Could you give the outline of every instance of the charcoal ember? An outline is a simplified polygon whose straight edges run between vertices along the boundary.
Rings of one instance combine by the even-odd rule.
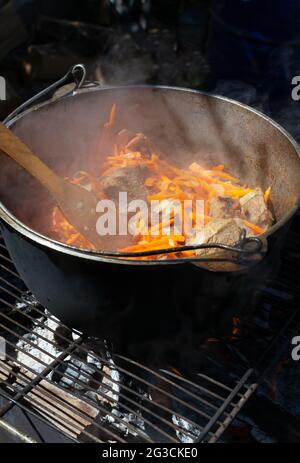
[[[90,388],[94,389],[97,388],[98,384],[98,380],[101,379],[101,375],[97,375],[97,373],[94,368],[87,364],[82,364],[79,366],[80,372],[78,378],[78,385],[77,383],[78,388],[84,388],[84,383],[88,389]]]
[[[210,202],[210,206],[209,215],[214,218],[218,219],[227,218],[232,218],[239,217],[241,213],[241,210],[239,202],[237,199],[229,197],[215,197]]]
[[[101,371],[95,364],[91,363],[87,363],[85,369],[83,366],[82,370],[86,373],[90,375],[89,385],[91,389],[95,391],[97,390],[99,386],[102,382],[102,375]]]
[[[126,442],[130,442],[128,437],[124,431],[120,430],[115,427],[113,427],[111,423],[107,423],[107,420],[105,420],[102,413],[99,413],[97,417],[95,418],[94,422],[85,428],[85,432],[80,434],[78,438],[80,442],[87,443],[94,443],[95,439],[94,438],[98,439],[103,442],[116,443],[118,438],[123,440],[126,438]]]
[[[96,380],[95,375],[95,371],[94,367],[83,363],[82,361],[75,358],[70,359],[72,360],[67,361],[59,366],[55,371],[52,376],[52,380],[63,386],[63,387],[70,388],[77,390],[85,390],[90,388],[90,384]]]
[[[135,166],[131,167],[126,167],[114,170],[114,172],[108,176],[100,178],[100,184],[106,196],[110,199],[114,200],[118,200],[119,196],[119,192],[127,192],[128,196],[128,200],[140,199],[145,200],[147,199],[148,191],[144,184],[145,179],[149,176],[149,171],[147,167],[141,166]]]
[[[62,382],[64,382],[64,376],[66,371],[68,367],[68,364],[66,363],[62,363],[58,365],[58,366],[53,372],[51,376],[51,379],[54,383],[59,384]]]
[[[29,314],[33,318],[40,318],[44,316],[45,314],[45,309],[39,302],[36,298],[30,291],[27,291],[22,294],[21,298],[23,302],[16,302],[16,307]]]
[[[263,228],[267,228],[271,226],[273,221],[273,217],[266,204],[264,198],[263,192],[260,188],[256,188],[255,191],[248,194],[240,200],[241,207],[242,217],[251,222]]]
[[[75,369],[72,365],[72,363],[68,362],[65,369],[63,364],[61,368],[65,370],[61,371],[60,370],[61,376],[59,383],[59,384],[64,387],[69,388],[76,390],[82,390],[86,387],[82,387],[79,383],[78,385],[79,374],[79,370]]]
[[[72,334],[72,332],[67,328],[62,325],[58,325],[55,331],[54,335],[54,339],[56,343],[57,347],[63,350],[67,349],[73,341]]]
[[[76,356],[74,353],[74,358],[75,358],[79,361],[84,362],[88,361],[87,360],[88,355],[86,351],[79,349],[76,350]],[[77,335],[74,333],[72,333],[72,337],[76,342],[76,339],[75,339]]]

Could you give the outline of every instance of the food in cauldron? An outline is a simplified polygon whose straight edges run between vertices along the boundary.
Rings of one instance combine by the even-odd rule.
[[[203,167],[197,162],[193,162],[184,169],[162,159],[153,143],[143,133],[133,133],[124,129],[115,134],[114,125],[116,114],[116,105],[112,106],[108,122],[104,124],[100,140],[101,150],[105,149],[107,154],[105,162],[97,172],[97,166],[89,171],[77,171],[69,181],[93,191],[99,199],[109,199],[117,201],[119,192],[127,192],[129,200],[134,199],[153,201],[160,201],[160,212],[170,212],[167,221],[161,221],[153,226],[137,214],[135,222],[130,226],[134,228],[130,244],[117,249],[121,252],[139,252],[164,249],[187,245],[206,243],[216,243],[233,245],[238,242],[243,229],[247,236],[257,236],[266,232],[272,225],[274,221],[271,211],[271,187],[264,191],[259,187],[252,188],[242,184],[240,180],[226,171],[223,164],[213,166],[209,169]],[[51,226],[58,240],[70,245],[87,249],[95,249],[94,245],[81,235],[64,217],[58,207],[53,208]],[[175,225],[184,220],[181,207],[175,207],[187,200],[192,200],[192,206],[189,212],[191,227],[184,225],[179,232]],[[195,251],[184,251],[168,254],[168,258],[174,258],[204,254],[212,254],[217,255],[218,251],[213,249],[207,250],[200,249]],[[198,211],[195,207],[195,200],[203,200],[204,206],[201,217],[197,217]],[[144,259],[163,259],[163,255],[142,257]],[[196,229],[199,222],[205,226],[203,230]]]

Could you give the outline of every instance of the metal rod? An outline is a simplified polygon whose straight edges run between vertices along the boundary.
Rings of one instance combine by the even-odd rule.
[[[234,398],[235,397],[237,392],[239,392],[253,372],[254,371],[253,369],[249,369],[244,375],[236,386],[229,395],[225,402],[224,402],[210,422],[207,425],[201,433],[198,439],[197,438],[197,442],[203,442],[204,438],[206,437],[208,432],[217,421]]]
[[[24,416],[31,426],[38,437],[41,443],[45,443],[45,439],[44,438],[41,434],[39,430],[38,430],[36,425],[33,421],[30,415],[27,411],[23,410],[21,410]]]
[[[181,431],[180,427],[158,415],[150,410],[127,397],[125,399],[135,403],[140,409],[144,409],[147,413],[154,416],[172,428],[176,431]],[[91,391],[95,392],[102,397],[110,402],[114,402],[115,404],[121,406],[118,402],[111,398],[106,396],[105,394],[100,391],[96,391],[88,388],[86,384],[70,375],[65,372],[64,375],[75,383],[80,384]],[[171,414],[175,414],[179,417],[187,421],[193,426],[197,428],[202,429],[202,427],[190,419],[183,416],[179,413],[177,413],[148,399],[149,402],[153,405],[160,405],[158,406]],[[160,433],[165,435],[170,440],[177,442],[176,440],[152,423],[147,419],[143,417],[144,421],[151,427]],[[8,355],[8,358],[14,362],[25,368],[29,371],[36,375],[36,371],[21,362],[17,359],[14,359],[12,356]],[[32,358],[39,363],[46,366],[46,364],[29,353],[25,350],[19,347],[19,350],[27,355]],[[98,405],[87,398],[85,398],[85,401],[95,408],[103,412],[103,408]],[[135,414],[134,410],[123,404],[121,404],[122,407],[131,413]],[[43,378],[42,379],[52,384],[52,383],[43,372],[39,375]],[[55,384],[56,387],[64,391],[64,388],[58,384]],[[122,424],[130,428],[127,422],[122,422]],[[111,415],[112,417],[116,417],[115,416],[106,411],[106,413]],[[144,401],[145,397],[140,394],[140,396]],[[57,367],[53,368],[52,372],[56,371]],[[9,345],[14,345],[9,341],[7,341]],[[133,432],[136,432],[135,428],[131,428]],[[32,343],[33,347],[38,347],[37,346]],[[112,378],[106,375],[109,380]],[[16,334],[21,340],[21,336]],[[191,437],[196,437],[196,436],[191,434]],[[101,387],[104,384],[99,383]],[[109,386],[105,385],[106,389]],[[48,355],[47,351],[44,352]],[[0,326],[4,326],[1,323]],[[68,393],[72,394],[71,392]]]
[[[165,407],[160,404],[156,404],[156,403],[149,400],[152,405],[157,405],[169,413],[175,414],[188,422],[193,426],[200,427],[201,429],[201,426],[176,412]],[[171,385],[176,387],[183,392],[188,394],[192,397],[201,402],[201,398],[198,397],[189,391],[186,390],[180,386],[162,377],[163,379]],[[54,359],[57,358],[46,350],[41,348],[29,340],[26,340],[28,344],[35,348],[37,348],[43,352],[48,356]],[[42,339],[52,345],[54,346],[56,345],[43,336],[39,335],[40,339]],[[11,330],[4,326],[5,325],[0,324],[1,327],[6,330],[11,332],[11,334],[16,334]],[[198,410],[198,413],[206,418],[210,416]],[[81,370],[81,374],[89,379],[89,375],[85,372]],[[17,322],[16,321],[16,325],[24,329],[26,328],[23,325]],[[70,364],[69,366],[73,371],[77,372],[76,368]],[[76,381],[79,385],[81,383],[85,387],[87,385],[79,380]],[[7,315],[1,314],[5,319],[11,320]],[[98,381],[93,379],[93,381],[98,383],[100,387],[103,384]],[[72,380],[75,379],[70,375],[64,374]],[[172,395],[172,399],[178,401],[178,398]],[[21,340],[22,336],[17,334],[15,335]],[[127,410],[132,413],[134,410]],[[176,425],[172,425],[172,427],[176,428]],[[123,397],[128,400],[127,396]],[[148,410],[148,414],[152,412]],[[108,379],[112,379],[109,376]],[[170,424],[167,421],[166,424]],[[100,372],[103,374],[105,372]],[[60,364],[63,362],[59,362]],[[140,394],[140,398],[142,397]],[[162,421],[163,419],[160,417]],[[145,398],[142,399],[145,400]]]
[[[52,370],[56,365],[59,360],[64,359],[69,356],[69,354],[77,347],[74,347],[75,343],[70,346],[63,352],[48,366],[45,364],[46,367],[43,373],[46,377],[50,372],[51,374]],[[25,387],[25,390],[24,390],[15,397],[15,400],[18,400],[19,396],[21,397],[24,393],[29,392],[31,391],[33,387],[35,387],[43,378],[40,374],[36,374],[36,376],[29,385]],[[2,408],[1,412],[1,416],[3,416],[11,408],[11,404],[8,404],[6,407]],[[11,344],[13,344],[7,341],[5,341]],[[27,354],[26,350],[25,353]]]
[[[15,277],[19,279],[21,281],[22,281],[19,275],[15,272],[10,269],[2,264],[0,264],[0,268],[1,268],[7,272],[11,274]],[[2,254],[0,257],[3,257]]]
[[[226,399],[222,397],[221,396],[210,391],[202,386],[187,379],[185,377],[179,376],[167,370],[162,369],[161,371],[166,374],[175,378],[185,383],[190,385],[191,387],[195,388],[208,395],[211,395],[222,402]],[[194,395],[198,400],[216,410],[218,409],[218,406],[211,403],[202,398],[199,397],[194,394]],[[185,390],[184,387],[183,390]]]
[[[167,392],[155,385],[127,371],[118,366],[118,370],[130,375],[130,376],[147,385],[147,386],[160,392],[172,399],[174,399],[182,405],[188,408],[206,418],[208,419],[212,418],[206,413],[199,410],[185,401],[182,400]],[[178,389],[180,388],[177,384],[167,379],[163,376],[150,369],[143,366],[134,361],[130,361],[131,362],[147,371]],[[23,311],[21,314],[28,318],[36,324],[44,328],[44,325],[31,317]],[[12,320],[6,315],[0,313],[0,315],[9,320],[14,322],[18,326],[22,328],[27,331],[26,327],[20,323]],[[96,360],[100,358],[102,363],[104,363],[110,367],[110,363],[100,357],[93,356]],[[0,298],[0,302],[1,301],[5,303],[12,308],[16,308],[7,302]],[[50,343],[52,342],[41,335],[39,335],[40,338],[45,340]],[[55,331],[48,327],[47,329],[55,334]],[[11,294],[8,290],[0,286],[3,290]],[[121,356],[117,356],[120,358],[127,359]],[[59,336],[64,337],[60,333]],[[66,338],[65,338],[68,342],[70,341]],[[184,391],[186,392],[191,393],[188,391]]]
[[[20,391],[15,387],[11,384],[7,384],[7,387],[13,389],[16,393],[13,399],[17,402],[21,399],[29,401],[32,400],[32,397],[28,398],[26,396],[29,391],[26,391],[26,387],[30,387],[33,381],[32,379],[27,379],[24,374],[22,374],[26,379],[22,379],[18,378],[21,382],[25,381],[27,385]],[[103,427],[99,423],[95,423],[92,417],[85,413],[79,410],[74,407],[77,413],[77,418],[80,416],[91,423],[96,427],[110,435],[115,439],[115,438],[119,439],[119,437],[112,431]],[[64,418],[64,423],[70,426],[69,430],[72,430],[72,427],[77,427],[77,431],[83,432],[81,423],[74,416],[70,416],[66,412]],[[43,401],[49,404],[51,408],[48,409],[49,417],[53,419],[54,415],[53,408],[58,408],[51,402],[47,401],[45,397],[43,397]],[[51,393],[45,388],[40,384],[34,387],[34,389],[38,390],[38,388],[43,389],[44,394],[51,398]],[[64,403],[64,407],[72,408],[71,404],[69,404],[64,400],[60,396],[59,400]],[[40,406],[37,398],[32,401],[38,406]],[[47,409],[43,405],[43,413],[47,413]],[[34,390],[30,393],[38,397],[38,396]],[[68,420],[69,419],[65,417],[70,417],[72,421]],[[123,439],[122,441],[124,444],[125,442]],[[15,376],[18,377],[18,375]]]
[[[218,243],[204,243],[192,245],[186,245],[175,247],[156,250],[143,251],[139,252],[121,252],[97,251],[97,255],[102,255],[108,257],[143,257],[164,254],[176,253],[184,251],[190,251],[202,249],[219,249],[228,251],[244,255],[252,255],[260,252],[263,246],[262,240],[258,237],[246,237],[246,233],[241,234],[240,241],[234,246]],[[246,245],[250,243],[256,244],[252,249],[245,249]],[[181,259],[189,262],[189,258]],[[203,259],[199,256],[198,260],[200,261]],[[209,258],[205,258],[205,261],[210,260]],[[225,259],[219,259],[219,261],[223,261]]]
[[[20,431],[16,428],[0,418],[0,427],[5,431],[11,435],[17,438],[23,443],[29,443],[33,444],[38,442],[26,434]]]
[[[233,409],[228,415],[223,422],[223,423],[216,431],[209,440],[208,442],[210,443],[214,443],[218,441],[221,436],[241,410],[242,408],[245,404],[248,399],[253,395],[256,390],[258,386],[258,383],[255,383],[248,387],[246,391],[241,397],[237,404],[236,403]]]
[[[86,397],[85,401],[106,415],[108,415],[129,429],[131,429],[135,434],[136,430],[131,424],[124,421],[116,415],[115,415],[98,404],[93,402]],[[11,360],[27,369],[37,376],[39,379],[38,383],[43,380],[44,380],[50,384],[53,384],[51,380],[47,377],[49,373],[45,374],[44,373],[47,369],[40,373],[37,373],[32,369],[26,365],[22,364],[19,360],[12,357],[8,356]],[[40,360],[36,359],[33,355],[23,349],[19,347],[19,350],[23,352],[28,356],[32,358],[42,364],[46,366],[46,364]],[[20,395],[14,399],[17,400],[24,395],[24,390],[18,393]],[[65,392],[64,388],[58,384],[55,384],[55,386]],[[31,390],[33,386],[31,388],[31,383],[27,387]],[[9,345],[13,345],[11,342],[7,341]],[[4,409],[5,414],[8,410]],[[36,378],[31,382],[35,382]],[[101,395],[100,391],[98,395]],[[75,395],[70,392],[75,397]],[[73,377],[70,378],[74,379]],[[107,399],[108,398],[104,396]]]
[[[208,376],[201,373],[198,373],[197,376],[202,378],[228,391],[228,392],[232,392],[232,390],[231,388]]]
[[[63,436],[65,436],[65,434],[50,421],[49,421],[41,415],[33,410],[30,409],[29,406],[25,406],[21,401],[16,402],[13,397],[12,397],[7,393],[3,390],[1,388],[1,395],[8,400],[12,402],[16,405],[22,410],[24,410],[28,412],[33,416],[41,421],[45,424],[53,428],[54,429]],[[68,436],[73,442],[77,442],[78,441],[71,436]],[[99,443],[103,443],[103,441],[99,440],[98,441]],[[92,434],[91,437],[93,437]]]

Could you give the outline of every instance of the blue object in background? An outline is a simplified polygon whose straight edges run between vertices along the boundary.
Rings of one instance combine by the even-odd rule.
[[[208,44],[208,55],[212,73],[215,79],[231,79],[243,81],[254,86],[261,91],[269,93],[270,103],[275,106],[285,100],[290,98],[292,77],[300,74],[300,0],[213,0],[209,39]]]

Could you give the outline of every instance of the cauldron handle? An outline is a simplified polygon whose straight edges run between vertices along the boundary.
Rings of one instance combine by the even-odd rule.
[[[64,97],[74,93],[78,90],[83,87],[86,82],[86,74],[87,72],[85,66],[82,64],[76,64],[70,68],[66,74],[60,79],[49,86],[31,98],[26,101],[18,107],[11,113],[7,117],[3,122],[5,124],[9,123],[12,119],[26,110],[34,104],[42,100],[47,96],[52,95],[57,89],[61,87],[65,84],[70,82],[74,82],[74,87],[68,92],[63,95]]]
[[[215,257],[208,255],[197,255],[186,257],[178,257],[175,259],[167,259],[155,261],[158,264],[165,264],[170,263],[174,264],[189,263],[202,268],[214,271],[239,271],[251,267],[261,261],[267,252],[268,246],[267,240],[264,236],[258,237],[246,237],[246,230],[242,230],[240,236],[239,242],[234,245],[229,245],[218,243],[210,243],[182,246],[174,248],[169,248],[157,250],[136,252],[110,252],[104,251],[100,253],[109,257],[116,257],[121,259],[153,256],[162,254],[166,254],[188,250],[193,251],[201,249],[219,249],[229,252],[228,256]],[[141,265],[145,260],[140,260]]]
[[[101,251],[100,254],[110,257],[143,257],[187,251],[193,251],[201,249],[219,249],[236,253],[242,256],[251,256],[266,250],[267,245],[267,241],[260,237],[246,237],[246,229],[241,229],[239,242],[234,245],[231,245],[219,243],[206,243],[190,245],[182,245],[177,247],[154,250],[135,252],[124,252],[120,251],[116,252]],[[184,260],[189,261],[189,256]]]

